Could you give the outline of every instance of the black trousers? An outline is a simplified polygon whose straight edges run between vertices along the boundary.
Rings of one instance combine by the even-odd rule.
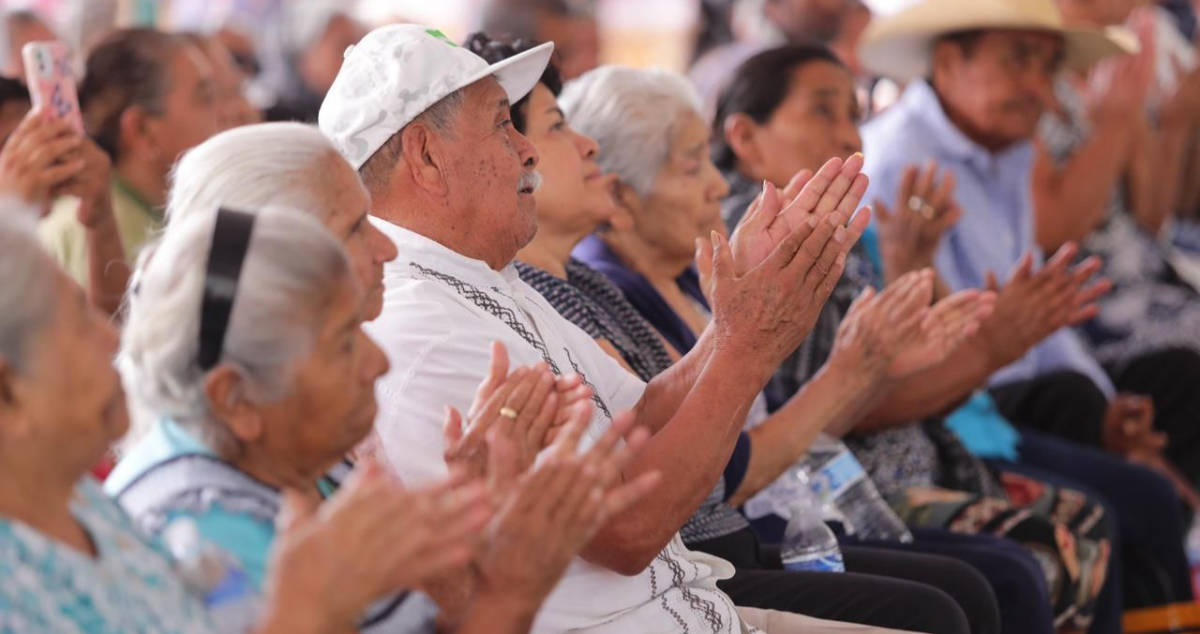
[[[1155,427],[1167,434],[1169,441],[1165,454],[1192,482],[1200,482],[1200,353],[1184,348],[1172,348],[1146,354],[1124,363],[1105,367],[1118,390],[1151,397],[1155,407]],[[1045,374],[1034,379],[1015,382],[996,387],[991,390],[1000,411],[1013,422],[1089,446],[1102,447],[1101,435],[1108,403],[1102,392],[1084,375],[1067,370]]]
[[[979,634],[999,631],[999,612],[987,581],[973,568],[948,558],[854,546],[842,547],[847,573],[797,572],[783,570],[777,549],[761,548],[754,533],[748,529],[726,537],[690,544],[690,548],[722,557],[732,562],[737,569],[735,576],[717,584],[737,605],[797,613],[819,618],[891,628],[934,633]]]

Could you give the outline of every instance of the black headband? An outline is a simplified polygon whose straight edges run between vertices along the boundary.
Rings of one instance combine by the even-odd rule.
[[[206,371],[212,368],[220,359],[243,265],[248,249],[254,225],[255,215],[221,208],[217,213],[207,264],[201,311],[198,360],[200,368]]]

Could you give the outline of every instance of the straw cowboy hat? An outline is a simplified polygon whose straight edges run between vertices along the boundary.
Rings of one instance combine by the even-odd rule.
[[[926,77],[930,74],[933,44],[941,36],[964,31],[1017,29],[1045,31],[1062,35],[1065,43],[1065,67],[1072,69],[1085,69],[1105,57],[1120,54],[1137,52],[1139,47],[1135,34],[1123,28],[1089,29],[1067,27],[1052,0],[924,0],[893,15],[874,18],[861,37],[858,51],[860,59],[865,68],[877,74],[905,81]]]

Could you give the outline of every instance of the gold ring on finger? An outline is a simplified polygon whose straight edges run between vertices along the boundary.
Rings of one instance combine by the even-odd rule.
[[[500,407],[499,413],[500,415],[510,419],[515,420],[518,418],[518,412],[514,409],[508,406]]]
[[[911,195],[907,202],[908,209],[915,213],[920,213],[928,204],[922,197],[915,195]]]
[[[920,210],[920,214],[927,220],[933,220],[936,215],[936,210],[933,206],[928,204],[924,204]]]

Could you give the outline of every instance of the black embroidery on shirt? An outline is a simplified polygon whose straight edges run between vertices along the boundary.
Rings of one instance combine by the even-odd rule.
[[[675,620],[683,634],[688,634],[690,631],[681,615],[668,604],[665,592],[660,598],[661,607]],[[649,566],[651,590],[651,596],[658,596],[657,572],[653,565]],[[665,560],[664,555],[661,551],[657,558]]]
[[[512,310],[496,301],[494,297],[474,286],[451,275],[422,266],[414,262],[410,262],[410,266],[424,276],[447,284],[459,294],[506,324],[539,353],[550,368],[557,375],[563,374],[558,365],[549,354],[545,343],[540,337],[531,332]],[[574,370],[593,391],[592,399],[598,409],[611,421],[612,417],[609,409],[593,385],[575,363],[568,350],[564,348]]]
[[[608,418],[612,420],[612,415],[604,401],[599,398],[597,389],[588,379],[573,357],[569,349],[563,348],[565,352],[574,372],[578,374],[584,383],[591,389],[593,396],[593,400],[598,409]]]
[[[704,618],[711,626],[713,634],[718,634],[725,629],[723,619],[713,603],[694,594],[684,582],[684,570],[674,558],[666,556],[666,549],[658,557],[670,568],[673,578],[673,587],[678,588],[683,598],[695,611],[703,614]],[[665,596],[662,604],[666,607]]]

